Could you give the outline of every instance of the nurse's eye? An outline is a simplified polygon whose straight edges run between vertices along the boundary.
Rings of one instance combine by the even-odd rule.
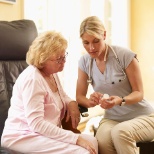
[[[81,42],[84,44],[89,44],[89,42],[85,41]]]
[[[99,43],[100,41],[100,39],[94,39],[93,43],[94,42],[95,43]]]

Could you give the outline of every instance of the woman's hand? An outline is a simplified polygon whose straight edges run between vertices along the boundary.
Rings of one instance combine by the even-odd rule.
[[[99,102],[100,98],[104,95],[98,92],[95,92],[91,94],[89,100],[89,106],[92,107],[93,107],[99,104]]]
[[[116,105],[119,105],[121,103],[122,99],[121,97],[117,96],[111,96],[107,98],[102,97],[99,102],[101,107],[104,109],[109,109]]]
[[[92,143],[91,143],[87,140],[84,139],[79,135],[78,139],[76,144],[86,149],[91,153],[89,154],[97,154],[97,153]]]
[[[72,126],[75,130],[76,129],[80,121],[80,112],[78,107],[78,103],[74,101],[73,101],[68,104],[67,113],[66,121],[67,123],[70,117],[72,122]]]

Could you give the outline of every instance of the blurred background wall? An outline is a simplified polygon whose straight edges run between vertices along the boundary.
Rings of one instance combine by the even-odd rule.
[[[136,53],[137,53],[142,74],[144,86],[145,96],[149,101],[153,101],[154,103],[154,0],[148,0],[144,1],[140,0],[130,0],[129,3],[130,4],[129,11],[129,20],[128,24],[129,30],[129,45],[132,50]],[[0,1],[0,20],[9,20],[7,21],[22,19],[24,18],[24,0],[16,0],[18,1],[14,4],[4,3]],[[113,0],[120,6],[121,2],[121,0]],[[118,20],[118,16],[117,19],[115,16],[115,20]],[[86,7],[88,7],[88,5],[86,2]]]

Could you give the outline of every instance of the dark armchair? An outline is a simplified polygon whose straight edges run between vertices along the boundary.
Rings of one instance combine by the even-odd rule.
[[[18,76],[27,66],[27,64],[25,60],[26,56],[26,52],[27,52],[30,45],[37,35],[37,30],[35,25],[33,21],[29,20],[17,20],[15,21],[10,21],[12,22],[4,21],[0,21],[0,135],[1,137],[4,126],[4,123],[7,117],[8,109],[10,105],[10,98],[12,94],[12,88]],[[9,151],[0,147],[0,152],[1,154],[5,154],[14,153]]]

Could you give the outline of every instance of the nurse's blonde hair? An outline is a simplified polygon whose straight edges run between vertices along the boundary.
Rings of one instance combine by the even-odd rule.
[[[97,37],[95,38],[100,38],[103,34],[104,36],[104,32],[106,31],[104,26],[101,20],[96,16],[91,16],[86,18],[82,21],[82,22],[80,26],[80,36],[81,38],[83,34],[86,33],[90,35]]]

